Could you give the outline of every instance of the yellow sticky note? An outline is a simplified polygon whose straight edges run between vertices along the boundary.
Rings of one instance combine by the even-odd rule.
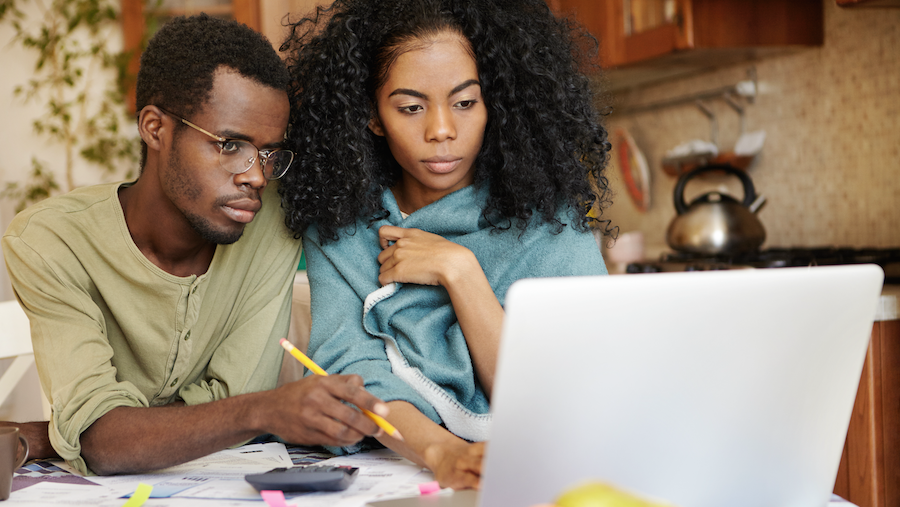
[[[122,507],[141,507],[149,498],[153,488],[152,486],[144,483],[139,483],[138,487],[128,500],[124,503]]]

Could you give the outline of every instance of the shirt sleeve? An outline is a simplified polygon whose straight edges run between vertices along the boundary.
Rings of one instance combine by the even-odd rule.
[[[29,318],[40,380],[53,408],[49,429],[50,442],[62,458],[84,473],[90,473],[80,454],[80,434],[98,419],[117,406],[148,407],[181,398],[188,404],[204,403],[244,393],[274,388],[284,353],[277,340],[288,331],[292,283],[300,253],[300,242],[287,233],[277,199],[266,204],[267,212],[257,217],[261,221],[242,238],[242,248],[221,250],[230,259],[218,279],[222,283],[199,300],[216,302],[199,305],[199,321],[206,323],[205,335],[210,337],[200,355],[172,353],[174,324],[148,305],[149,299],[139,284],[129,294],[118,290],[116,269],[103,269],[104,276],[115,278],[108,284],[95,281],[97,263],[108,268],[110,264],[85,247],[84,243],[110,241],[106,239],[83,240],[104,228],[78,230],[59,215],[36,216],[28,211],[18,217],[3,238],[3,248],[13,288]],[[167,355],[173,361],[188,360],[186,383],[173,389],[171,394],[156,392],[165,376]],[[127,333],[122,321],[105,319],[112,304],[131,316]],[[170,299],[163,297],[161,305],[168,307]],[[70,248],[69,241],[83,242]],[[121,340],[123,332],[132,339]]]
[[[117,372],[111,361],[114,352],[106,337],[106,324],[101,310],[91,297],[92,286],[86,273],[79,272],[80,265],[74,255],[62,241],[57,244],[42,244],[36,249],[20,236],[6,235],[3,239],[4,255],[15,294],[29,318],[36,363],[42,386],[52,406],[49,436],[51,443],[60,456],[83,473],[90,473],[81,457],[80,434],[106,412],[120,406],[147,407],[149,401],[134,384],[117,380]],[[54,257],[67,258],[65,262],[48,262],[41,252],[53,252]],[[53,243],[55,235],[44,236],[43,241]]]

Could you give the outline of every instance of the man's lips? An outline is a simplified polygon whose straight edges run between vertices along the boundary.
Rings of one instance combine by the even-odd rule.
[[[222,206],[222,210],[234,220],[241,223],[250,223],[253,219],[261,207],[261,201],[252,199],[239,199],[241,200],[231,201],[223,205]]]
[[[455,156],[440,156],[438,157],[432,157],[422,161],[431,172],[441,174],[445,174],[451,172],[458,166],[462,159],[462,158]]]

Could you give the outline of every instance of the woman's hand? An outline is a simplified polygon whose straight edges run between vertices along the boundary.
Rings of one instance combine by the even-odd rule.
[[[381,443],[420,466],[430,469],[441,486],[456,489],[479,489],[485,443],[470,443],[452,434],[445,428],[435,423],[408,402],[396,400],[387,403],[390,408],[391,421],[403,434],[405,440],[401,441],[382,433],[378,438]]]
[[[436,465],[430,468],[442,488],[450,487],[455,490],[466,489],[480,489],[481,472],[485,446],[484,442],[470,443],[460,441],[449,446],[445,445],[433,450],[426,451],[426,461],[434,460]]]
[[[440,285],[446,288],[471,355],[478,379],[487,396],[491,396],[503,317],[504,312],[473,252],[440,236],[417,229],[409,229],[393,226],[382,226],[379,230],[379,241],[383,249],[377,258],[381,264],[379,282],[383,285],[393,282],[410,283],[425,285]]]
[[[445,239],[441,236],[416,229],[409,229],[386,225],[379,228],[379,237],[382,250],[377,259],[381,265],[379,277],[379,282],[384,285],[394,282],[449,286],[454,281],[474,269],[481,270],[478,260],[469,249]]]

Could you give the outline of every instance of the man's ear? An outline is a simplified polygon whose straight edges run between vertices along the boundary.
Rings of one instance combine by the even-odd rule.
[[[375,134],[379,136],[384,137],[384,130],[382,125],[380,121],[377,117],[377,115],[373,115],[368,124],[368,128]]]
[[[139,134],[149,149],[157,151],[161,150],[161,137],[164,130],[162,118],[165,114],[156,106],[152,105],[148,105],[141,110],[138,119],[138,130]]]

